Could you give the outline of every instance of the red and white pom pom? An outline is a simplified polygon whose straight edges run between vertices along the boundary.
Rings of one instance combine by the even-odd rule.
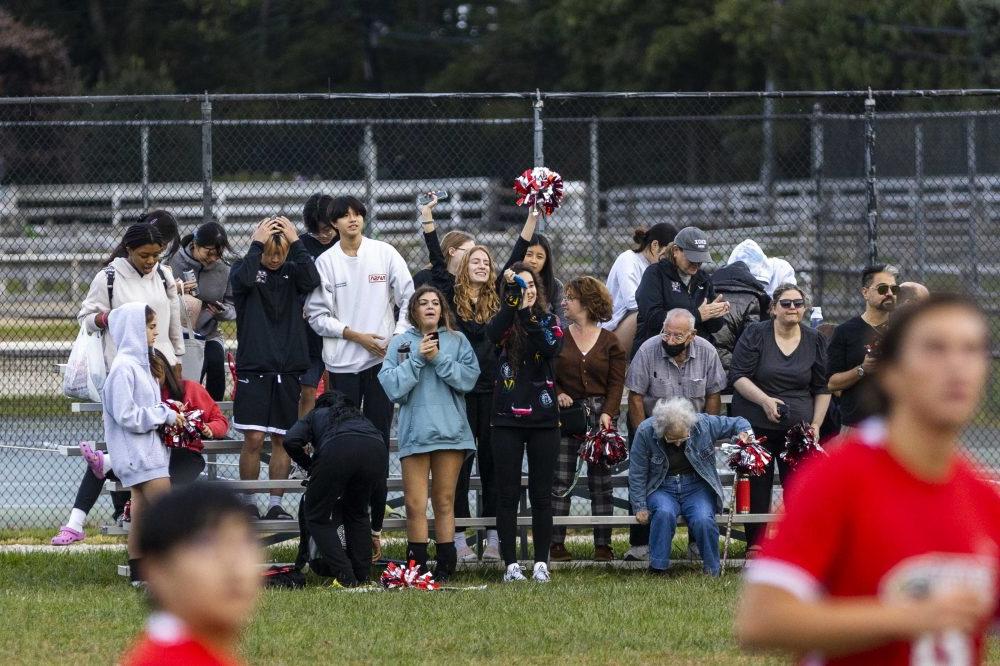
[[[406,567],[400,566],[393,562],[390,562],[380,577],[380,584],[386,589],[415,589],[431,591],[440,589],[440,585],[434,581],[431,572],[420,573],[420,569],[412,559]]]
[[[758,439],[751,437],[748,441],[744,442],[740,440],[727,444],[722,447],[724,453],[728,454],[727,463],[732,470],[738,474],[754,476],[760,476],[764,474],[773,456],[762,444],[767,441],[765,436]]]
[[[564,186],[562,177],[557,173],[545,167],[536,167],[524,171],[514,182],[514,190],[518,197],[515,204],[538,208],[546,215],[551,215],[556,208],[561,204],[564,194]]]
[[[186,404],[173,400],[166,400],[166,404],[175,412],[185,417],[185,425],[181,426],[177,424],[161,426],[160,430],[164,445],[170,448],[184,448],[199,453],[205,448],[202,439],[202,432],[205,427],[203,409],[188,410]]]
[[[791,427],[786,436],[786,448],[779,456],[793,469],[806,459],[817,454],[827,455],[826,451],[819,443],[815,429],[808,423],[803,422]]]
[[[625,461],[628,457],[628,448],[625,440],[617,430],[611,429],[605,429],[589,435],[581,446],[579,453],[579,457],[590,465],[604,465],[610,467]]]

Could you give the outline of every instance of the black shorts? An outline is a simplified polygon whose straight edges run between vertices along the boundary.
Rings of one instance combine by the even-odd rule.
[[[299,382],[302,386],[306,386],[314,388],[318,387],[319,383],[326,368],[322,358],[310,358],[310,367],[303,374],[299,376]]]
[[[233,410],[232,426],[239,431],[251,430],[283,435],[297,421],[300,390],[298,375],[286,373],[282,374],[246,372],[238,372]]]

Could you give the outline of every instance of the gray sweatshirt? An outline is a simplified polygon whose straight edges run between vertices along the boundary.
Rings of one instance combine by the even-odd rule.
[[[206,268],[190,255],[190,244],[169,258],[169,265],[176,279],[182,279],[184,270],[194,270],[198,287],[198,298],[207,303],[221,302],[223,306],[221,313],[214,315],[204,307],[194,326],[195,333],[202,335],[207,340],[223,341],[223,337],[218,327],[218,322],[232,320],[236,318],[233,294],[229,280],[230,266],[220,259]]]
[[[112,340],[117,349],[103,389],[103,423],[108,452],[112,457],[115,473],[126,488],[151,480],[169,476],[169,452],[156,431],[157,426],[174,423],[176,415],[161,399],[160,388],[150,369],[146,333],[145,303],[132,302],[110,311],[109,329]]]

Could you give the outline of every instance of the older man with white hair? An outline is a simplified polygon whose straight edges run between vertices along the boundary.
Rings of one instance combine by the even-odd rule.
[[[720,574],[719,551],[719,530],[714,516],[723,506],[723,488],[715,463],[715,444],[718,440],[737,437],[745,441],[752,433],[752,426],[745,418],[716,416],[697,413],[690,401],[682,397],[659,401],[653,411],[653,415],[639,426],[630,452],[629,473],[629,499],[638,522],[650,525],[650,546],[649,569],[651,573],[663,573],[669,568],[671,547],[678,519],[683,515],[688,527],[689,538],[696,542],[701,553],[704,572],[715,577]]]

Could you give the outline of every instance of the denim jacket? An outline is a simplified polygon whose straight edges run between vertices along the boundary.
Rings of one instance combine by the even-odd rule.
[[[664,440],[655,434],[652,417],[642,422],[636,432],[629,456],[629,497],[634,513],[647,509],[647,497],[661,486],[669,471]],[[692,427],[685,454],[696,472],[716,493],[716,511],[722,510],[724,498],[722,486],[715,462],[715,444],[717,440],[734,437],[742,432],[752,432],[752,427],[746,419],[699,414],[697,423]]]

